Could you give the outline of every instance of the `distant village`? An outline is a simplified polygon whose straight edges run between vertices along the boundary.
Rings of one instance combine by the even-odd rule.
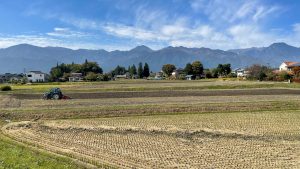
[[[137,79],[160,80],[194,80],[206,78],[206,79],[213,78],[233,78],[254,80],[283,81],[289,81],[300,82],[300,62],[286,61],[281,64],[278,68],[271,68],[267,66],[256,64],[246,68],[237,68],[232,70],[230,64],[219,64],[216,68],[210,69],[204,69],[202,64],[199,60],[192,63],[187,63],[185,68],[178,68],[174,65],[170,64],[163,65],[162,70],[158,72],[151,72],[148,64],[139,63],[138,68],[134,65],[130,66],[126,69],[126,67],[118,66],[113,70],[108,73],[104,73],[100,67],[96,62],[88,62],[86,59],[86,62],[82,64],[64,64],[58,65],[52,68],[49,74],[39,71],[29,71],[25,73],[17,74],[8,73],[0,74],[0,83],[12,83],[19,84],[34,83],[57,82],[72,82],[95,81],[105,81],[121,79]]]

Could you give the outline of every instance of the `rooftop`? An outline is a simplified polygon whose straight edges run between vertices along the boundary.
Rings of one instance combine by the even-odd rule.
[[[287,61],[283,62],[288,66],[290,66],[298,63],[300,62]]]

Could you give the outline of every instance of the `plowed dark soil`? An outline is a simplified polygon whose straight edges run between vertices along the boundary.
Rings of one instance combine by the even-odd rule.
[[[155,97],[172,97],[195,96],[228,96],[251,95],[300,95],[300,90],[290,89],[249,89],[245,90],[208,90],[188,91],[190,90],[184,91],[158,91],[136,92],[106,92],[84,93],[65,93],[65,95],[69,96],[74,99],[90,99],[113,98],[122,98]],[[43,94],[13,94],[14,97],[18,99],[41,99],[42,95]]]

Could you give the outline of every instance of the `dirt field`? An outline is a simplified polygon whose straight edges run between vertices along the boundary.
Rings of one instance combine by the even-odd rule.
[[[77,93],[64,93],[74,99],[89,99],[112,98],[127,98],[150,97],[173,97],[196,96],[232,96],[255,95],[300,95],[300,90],[292,89],[250,89],[244,90],[246,89],[242,90],[191,90],[167,91],[169,90],[162,91],[158,91],[136,92],[138,91],[130,92],[97,92],[81,93],[83,92]],[[13,97],[19,99],[41,99],[41,94],[13,94]]]
[[[108,168],[112,167],[123,168],[272,168],[300,168],[300,90],[287,88],[235,89],[196,89],[192,86],[200,86],[205,84],[201,84],[187,82],[187,86],[191,87],[184,90],[168,90],[163,85],[171,85],[174,89],[186,85],[182,82],[176,84],[156,82],[152,84],[143,84],[139,80],[138,84],[131,84],[136,87],[145,85],[151,88],[157,83],[158,89],[153,91],[128,91],[124,90],[131,85],[127,82],[119,84],[119,89],[123,90],[94,92],[94,90],[76,91],[70,86],[63,86],[70,89],[65,93],[75,99],[58,101],[52,100],[41,100],[39,94],[22,93],[18,92],[0,96],[0,119],[8,121],[13,121],[2,128],[3,133],[14,140],[81,161],[99,168]],[[226,82],[203,82],[206,84],[221,85],[230,85]],[[93,86],[81,86],[78,88],[97,88],[103,84]],[[114,83],[112,88],[118,88],[118,84]]]

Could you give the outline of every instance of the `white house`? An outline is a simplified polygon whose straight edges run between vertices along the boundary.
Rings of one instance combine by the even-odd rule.
[[[69,81],[72,82],[78,82],[83,81],[83,77],[82,73],[71,73],[70,78],[69,76]]]
[[[130,79],[130,74],[128,72],[122,75],[115,75],[115,79]]]
[[[237,76],[238,77],[246,77],[247,76],[249,72],[244,69],[240,68],[238,68],[234,70],[234,72]]]
[[[296,62],[287,61],[283,62],[279,67],[279,70],[282,71],[291,71],[293,67],[299,66],[299,62]]]
[[[45,73],[44,73],[40,71],[31,71],[27,73],[26,72],[26,76],[28,80],[28,81],[33,83],[36,82],[45,82],[46,78],[45,80]]]
[[[196,78],[196,76],[194,75],[187,75],[185,76],[186,80],[195,80]]]
[[[184,73],[184,69],[180,68],[177,69],[172,72],[172,76],[176,78],[178,78],[180,74]]]

